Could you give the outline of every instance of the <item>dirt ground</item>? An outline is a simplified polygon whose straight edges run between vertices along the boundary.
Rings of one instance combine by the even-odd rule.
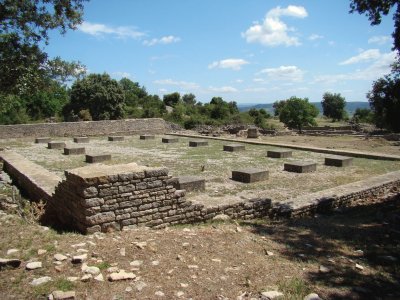
[[[389,203],[372,202],[365,206],[348,209],[339,213],[298,220],[278,221],[257,220],[242,222],[212,223],[173,227],[162,230],[139,229],[128,231],[85,236],[69,232],[58,232],[26,221],[15,215],[0,215],[0,252],[2,257],[23,259],[18,269],[7,268],[0,271],[0,299],[43,299],[54,290],[75,290],[78,299],[258,299],[263,291],[277,290],[284,294],[283,299],[301,299],[312,291],[324,299],[399,299],[400,295],[400,250],[400,202],[396,200]],[[99,267],[106,281],[99,282],[93,279],[82,283],[82,264],[72,264],[69,256],[88,253],[87,265]],[[111,266],[133,272],[136,279],[113,282],[107,281],[108,270]],[[44,267],[31,271],[24,270],[28,261],[41,261]],[[35,287],[30,284],[34,278],[50,276],[52,281]],[[68,259],[56,266],[54,257],[56,253],[67,255]],[[18,249],[14,254],[6,255],[8,249]],[[78,277],[76,282],[69,282],[67,277]],[[47,250],[44,254],[38,254],[39,249]],[[320,271],[321,265],[325,266],[324,272]]]

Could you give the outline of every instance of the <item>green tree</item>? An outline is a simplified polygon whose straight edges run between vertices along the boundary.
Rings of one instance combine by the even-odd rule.
[[[400,132],[400,75],[388,75],[383,78],[381,78],[374,82],[372,89],[367,95],[369,102],[371,108],[374,114],[374,118],[375,124],[380,128],[384,128],[396,132]]]
[[[286,102],[286,100],[278,100],[280,101],[276,101],[273,103],[274,115],[275,116],[279,116],[281,110],[284,106]]]
[[[194,106],[196,103],[196,96],[194,94],[190,93],[188,94],[184,94],[182,97],[182,101],[187,105]]]
[[[75,29],[77,25],[82,22],[83,8],[83,4],[86,0],[1,0],[0,5],[0,89],[4,94],[10,93],[13,94],[25,94],[39,90],[49,76],[47,69],[53,67],[45,52],[41,50],[40,45],[49,41],[48,32],[58,28],[63,35],[67,29]],[[60,66],[57,60],[53,64]]]
[[[323,115],[329,118],[333,118],[333,121],[340,120],[344,119],[346,115],[345,107],[346,105],[346,101],[344,97],[343,97],[338,93],[333,94],[328,92],[324,93],[322,102],[321,102],[323,110]]]
[[[394,24],[394,30],[392,34],[393,40],[393,50],[397,50],[398,57],[397,64],[394,65],[394,70],[400,71],[400,0],[351,0],[350,5],[350,13],[358,12],[360,14],[366,14],[372,26],[373,25],[379,25],[382,20],[382,16],[388,15],[393,7],[395,7],[393,16]]]
[[[91,117],[96,120],[119,119],[123,117],[124,107],[124,91],[117,81],[111,78],[108,74],[104,73],[105,74],[91,74],[81,80],[77,80],[72,86],[71,91],[70,103],[64,107],[64,115],[67,120],[69,116],[78,115],[81,110],[89,110]]]
[[[169,106],[174,107],[181,99],[181,97],[179,93],[178,92],[174,92],[174,93],[164,95],[163,97],[163,101],[166,106]]]
[[[303,98],[292,97],[286,101],[285,105],[281,108],[279,116],[279,120],[283,123],[290,128],[296,128],[301,132],[303,127],[306,126],[316,125],[315,118],[319,112],[317,108],[313,105],[309,103],[308,98]]]
[[[373,112],[370,110],[372,109],[364,108],[357,108],[354,113],[352,119],[353,122],[358,123],[373,123],[374,117]]]

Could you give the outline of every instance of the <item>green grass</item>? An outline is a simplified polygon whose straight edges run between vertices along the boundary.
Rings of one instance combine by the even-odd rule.
[[[299,300],[301,300],[308,294],[312,291],[308,283],[302,279],[298,278],[291,278],[293,279],[282,281],[281,280],[278,284],[279,290],[280,291],[284,294],[284,299]]]

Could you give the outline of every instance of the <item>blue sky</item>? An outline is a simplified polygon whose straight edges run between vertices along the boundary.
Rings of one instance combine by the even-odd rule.
[[[313,102],[321,101],[324,92],[341,93],[349,101],[367,101],[365,94],[371,89],[372,82],[390,71],[390,66],[396,55],[391,51],[392,43],[393,20],[391,16],[385,17],[379,26],[371,26],[365,15],[349,14],[349,0],[299,1],[229,0],[92,0],[85,5],[84,22],[74,31],[68,31],[64,37],[53,31],[49,44],[45,49],[51,57],[60,56],[66,60],[78,60],[87,66],[89,73],[108,73],[115,79],[126,77],[145,86],[149,93],[161,95],[173,92],[194,93],[201,102],[208,102],[214,96],[222,96],[224,100],[242,103],[269,103],[294,96],[307,97]]]

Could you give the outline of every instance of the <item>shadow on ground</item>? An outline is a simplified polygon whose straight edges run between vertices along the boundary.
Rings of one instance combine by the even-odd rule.
[[[281,254],[292,260],[300,260],[326,266],[325,272],[317,271],[306,271],[307,277],[311,284],[316,286],[320,295],[325,299],[400,299],[400,193],[388,201],[362,206],[347,208],[339,213],[308,218],[279,221],[274,221],[267,223],[245,222],[253,232],[285,245],[285,251]],[[362,265],[363,270],[357,269],[356,264]]]

